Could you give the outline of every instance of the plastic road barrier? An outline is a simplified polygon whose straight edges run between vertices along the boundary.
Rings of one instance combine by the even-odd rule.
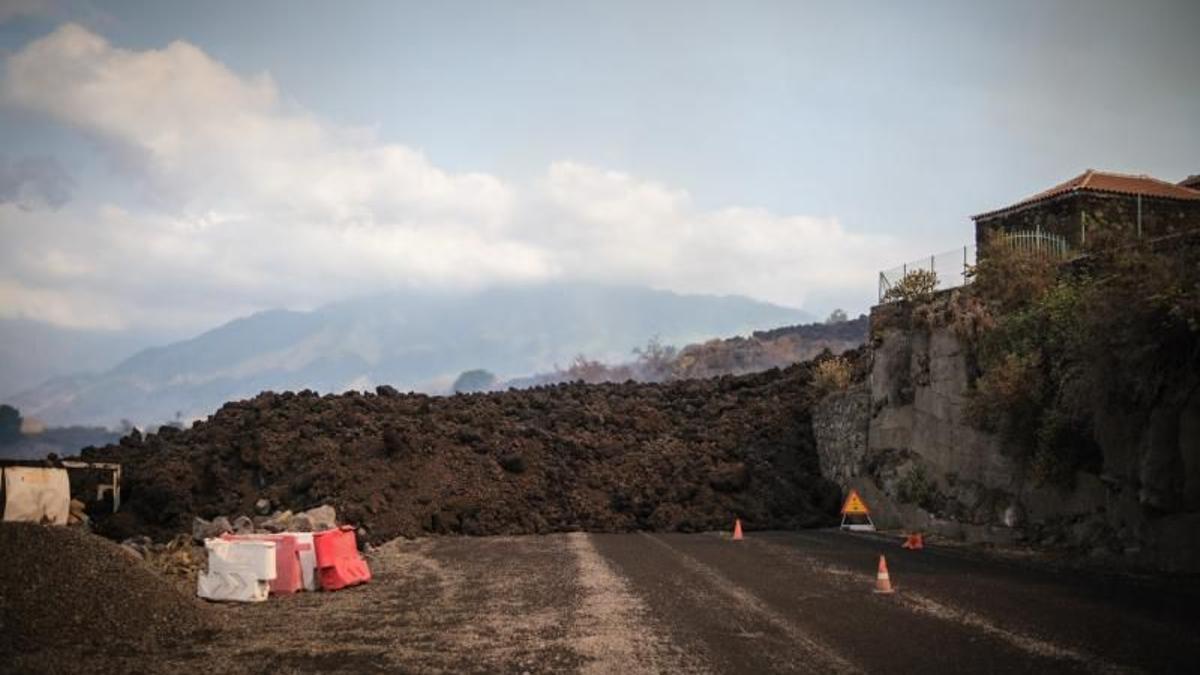
[[[4,521],[44,523],[63,525],[68,524],[70,505],[70,488],[67,470],[57,468],[7,467],[3,471],[5,498]]]
[[[343,526],[336,529],[315,533],[314,539],[320,584],[324,590],[336,590],[367,582],[372,576],[366,563],[358,554],[354,530],[351,526]]]
[[[318,580],[316,556],[313,533],[309,532],[288,532],[287,534],[294,536],[297,542],[297,550],[301,568],[302,582],[304,589],[310,591],[315,591],[320,588]]]
[[[290,594],[305,589],[303,563],[301,556],[302,549],[312,550],[311,534],[308,535],[309,542],[301,543],[297,534],[290,533],[237,535],[228,533],[222,535],[222,539],[234,541],[246,540],[273,541],[276,545],[275,564],[275,578],[269,582],[270,594]],[[312,576],[311,568],[308,575]]]
[[[270,582],[276,577],[276,542],[260,540],[231,540],[212,538],[204,540],[208,556],[208,571],[199,575],[197,585],[197,593],[200,597],[213,600],[253,602],[264,601],[268,598]]]

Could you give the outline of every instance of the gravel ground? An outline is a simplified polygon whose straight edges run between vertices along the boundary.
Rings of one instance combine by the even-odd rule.
[[[1200,657],[1200,615],[1194,586],[1178,586],[1173,579],[1147,580],[1073,573],[934,546],[918,553],[901,550],[896,541],[827,531],[747,533],[746,541],[734,543],[725,534],[570,534],[476,538],[448,537],[391,541],[368,555],[375,577],[369,585],[334,593],[296,594],[253,605],[206,605],[219,627],[217,634],[130,650],[107,640],[108,624],[95,623],[84,647],[62,648],[59,641],[0,660],[12,672],[121,672],[324,673],[419,672],[521,673],[1028,672],[1192,672]],[[871,591],[879,553],[886,553],[897,593],[879,596]]]
[[[205,604],[180,592],[176,584],[152,571],[138,558],[115,543],[75,528],[42,526],[23,523],[1,523],[0,528],[0,653],[14,655],[34,653],[57,654],[68,667],[76,655],[87,656],[102,653],[145,654],[205,643],[215,635],[218,616]]]

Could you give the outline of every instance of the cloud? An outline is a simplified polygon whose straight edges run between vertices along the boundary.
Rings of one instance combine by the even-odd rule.
[[[847,232],[834,218],[777,215],[759,208],[697,209],[686,190],[574,161],[554,162],[540,178],[521,185],[480,172],[455,173],[439,168],[418,149],[383,140],[372,130],[340,126],[287,102],[269,74],[239,75],[188,42],[174,42],[160,50],[126,51],[78,25],[66,25],[7,58],[0,90],[2,101],[74,128],[94,139],[139,185],[143,199],[119,201],[100,193],[55,212],[29,212],[14,204],[0,204],[0,227],[10,244],[0,251],[0,297],[7,312],[64,323],[131,326],[165,322],[199,328],[235,315],[270,306],[310,306],[359,293],[401,288],[471,289],[491,285],[572,279],[646,284],[678,291],[743,294],[798,306],[812,290],[870,288],[873,268],[888,260],[889,240]]]
[[[46,15],[50,14],[54,9],[54,3],[50,0],[4,0],[0,5],[0,25],[20,17]]]
[[[69,201],[74,183],[70,176],[57,160],[49,157],[22,157],[11,163],[0,155],[0,204],[12,203],[22,210],[27,211],[45,207],[55,209],[59,208]]]

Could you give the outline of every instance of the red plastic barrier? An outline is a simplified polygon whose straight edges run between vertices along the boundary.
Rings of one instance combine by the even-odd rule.
[[[270,594],[291,594],[303,589],[303,582],[299,551],[303,548],[307,548],[308,544],[300,544],[294,535],[282,534],[258,534],[238,535],[226,533],[221,538],[230,540],[243,539],[270,541],[276,542],[276,577],[269,582]]]
[[[366,563],[358,554],[354,530],[351,526],[343,526],[337,529],[314,533],[314,540],[320,584],[324,590],[336,590],[367,582],[372,576]]]

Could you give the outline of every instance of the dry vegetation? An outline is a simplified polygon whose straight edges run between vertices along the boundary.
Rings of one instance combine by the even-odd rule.
[[[633,350],[633,362],[611,365],[579,355],[566,367],[528,379],[508,382],[509,386],[522,387],[571,382],[595,383],[636,381],[647,382],[663,382],[746,374],[785,367],[812,359],[826,351],[836,354],[859,347],[865,341],[868,330],[868,318],[864,315],[852,320],[802,325],[757,332],[747,337],[715,339],[677,349],[652,338],[644,347]]]

